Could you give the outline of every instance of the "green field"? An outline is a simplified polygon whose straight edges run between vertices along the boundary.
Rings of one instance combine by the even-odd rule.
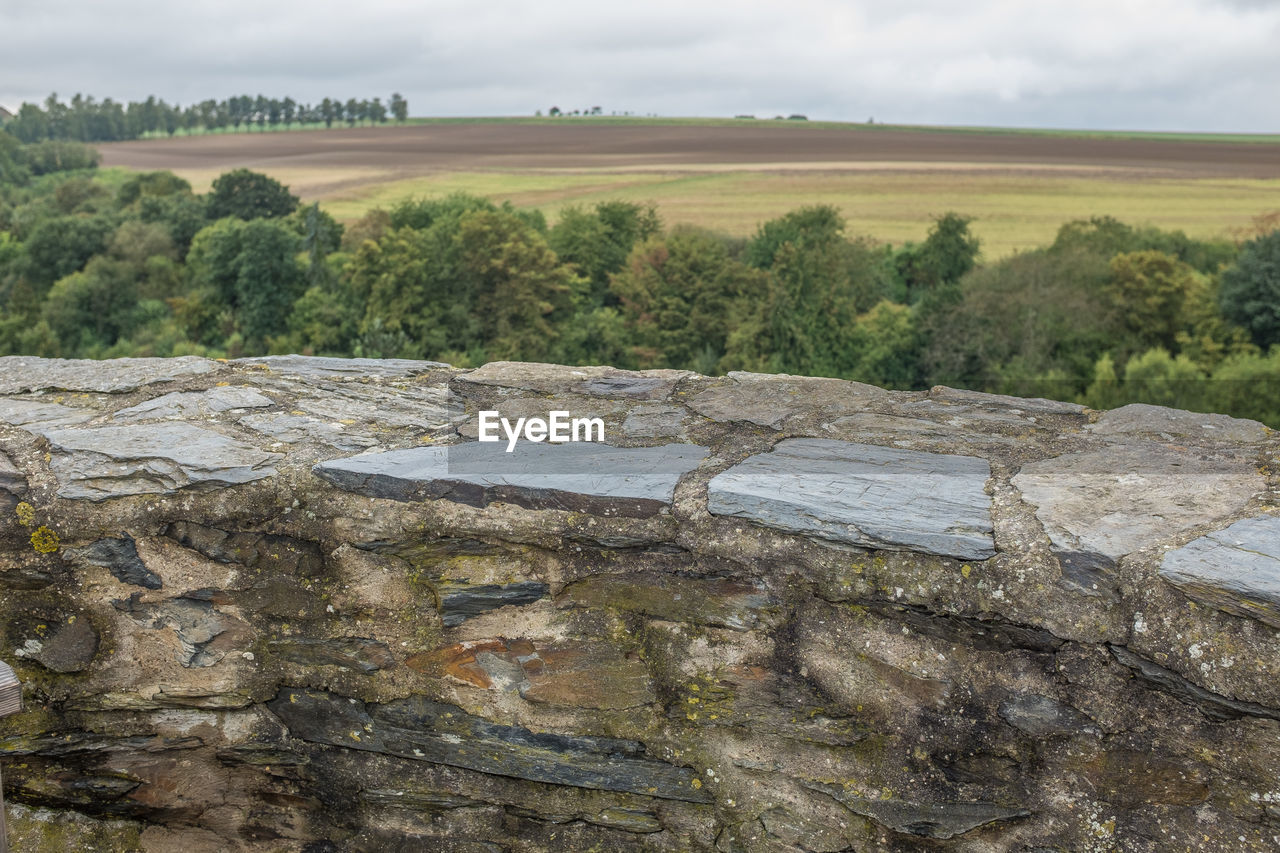
[[[654,203],[667,224],[688,223],[748,237],[763,222],[802,205],[832,204],[849,220],[849,232],[896,244],[924,238],[933,217],[952,210],[974,218],[972,229],[982,240],[984,257],[994,259],[1050,243],[1061,223],[1106,214],[1132,224],[1182,230],[1194,238],[1231,237],[1257,216],[1280,207],[1280,180],[1223,179],[1137,180],[1100,177],[1025,175],[995,170],[940,168],[928,171],[749,171],[729,169],[710,171],[691,167],[690,171],[582,171],[458,172],[363,185],[320,202],[337,219],[350,222],[374,207],[388,208],[403,200],[463,191],[540,210],[553,222],[563,206],[615,199]]]

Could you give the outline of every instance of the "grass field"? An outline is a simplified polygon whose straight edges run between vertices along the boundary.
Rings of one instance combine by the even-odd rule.
[[[321,206],[341,221],[352,221],[374,207],[388,208],[405,199],[463,191],[542,211],[552,223],[563,206],[617,199],[655,204],[667,224],[690,223],[744,237],[753,233],[760,223],[804,204],[832,204],[849,220],[849,232],[894,244],[923,239],[934,217],[951,210],[975,218],[971,229],[981,238],[985,258],[995,259],[1050,243],[1063,222],[1107,214],[1126,222],[1181,230],[1196,238],[1230,237],[1264,211],[1280,208],[1280,180],[1149,179],[1141,181],[1092,177],[998,174],[937,168],[926,172],[791,171],[784,173],[734,170],[683,173],[633,172],[460,172],[369,184],[321,202]]]
[[[805,204],[833,204],[849,219],[850,232],[897,244],[924,237],[933,218],[950,210],[970,216],[989,260],[1048,243],[1064,221],[1108,214],[1132,224],[1181,229],[1195,237],[1231,237],[1256,217],[1280,209],[1280,135],[1179,134],[904,127],[791,121],[596,117],[559,119],[413,119],[408,125],[287,133],[216,134],[103,145],[107,165],[173,169],[203,192],[222,171],[242,166],[272,174],[307,201],[317,201],[341,221],[352,221],[374,207],[388,208],[406,199],[463,191],[543,211],[553,223],[563,206],[615,199],[654,203],[666,224],[689,223],[744,237],[760,224]]]

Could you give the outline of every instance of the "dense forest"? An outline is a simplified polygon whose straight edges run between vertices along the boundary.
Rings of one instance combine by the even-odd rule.
[[[1255,418],[1280,427],[1280,216],[1263,217],[1239,242],[1207,241],[1100,217],[1063,224],[1052,245],[986,264],[965,217],[950,213],[937,218],[923,242],[894,247],[864,239],[830,206],[803,207],[764,224],[747,240],[662,222],[651,207],[618,201],[566,209],[550,228],[541,214],[464,195],[406,202],[389,211],[377,210],[344,227],[267,176],[241,170],[222,175],[205,196],[171,173],[96,172],[94,152],[77,143],[45,140],[27,145],[0,131],[0,353],[71,357],[199,354],[217,357],[286,352],[349,356],[430,358],[465,366],[506,359],[693,369],[708,374],[744,370],[844,377],[896,388],[922,388],[935,384],[1075,400],[1100,408],[1139,400]]]
[[[390,117],[402,123],[408,117],[408,102],[398,93],[394,93],[385,105],[380,98],[346,100],[326,98],[316,105],[296,102],[293,98],[240,95],[221,100],[208,99],[183,108],[152,96],[143,101],[123,104],[108,98],[101,101],[78,94],[64,104],[54,92],[42,105],[23,103],[15,116],[4,124],[4,131],[21,142],[32,143],[48,140],[99,142],[136,139],[144,136],[183,133],[274,129],[323,125],[327,127],[345,121],[348,125],[385,123]]]

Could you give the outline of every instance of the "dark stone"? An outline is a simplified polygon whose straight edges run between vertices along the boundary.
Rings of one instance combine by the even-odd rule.
[[[77,556],[94,565],[105,567],[120,581],[153,590],[162,588],[163,584],[161,578],[149,570],[138,555],[135,540],[123,533],[121,538],[99,540],[88,546],[73,552]]]
[[[1115,658],[1150,686],[1196,708],[1212,719],[1229,720],[1249,716],[1280,720],[1280,710],[1254,703],[1235,700],[1210,691],[1193,683],[1169,669],[1139,656],[1122,646],[1111,645],[1107,646]]]
[[[42,642],[42,648],[29,656],[51,671],[64,674],[79,672],[87,669],[97,653],[99,638],[96,631],[87,619],[71,617],[73,621],[64,622],[54,630],[50,637]]]
[[[383,643],[369,638],[351,637],[318,640],[306,639],[278,640],[270,642],[270,648],[288,661],[307,666],[338,666],[351,668],[367,674],[396,665],[388,647]]]
[[[216,756],[222,763],[230,765],[268,766],[300,766],[309,763],[309,757],[302,752],[274,743],[241,743],[217,750]]]
[[[1016,624],[993,616],[975,617],[930,611],[922,607],[878,601],[861,601],[857,603],[885,618],[907,625],[916,633],[965,645],[984,651],[1001,651],[1016,648],[1045,653],[1054,653],[1066,642],[1045,629]]]
[[[204,742],[201,738],[192,736],[175,738],[169,738],[152,735],[143,735],[120,737],[81,731],[49,733],[38,737],[22,735],[0,740],[0,754],[8,756],[22,756],[35,755],[51,758],[86,756],[108,756],[113,754],[132,755],[202,748]]]
[[[231,532],[186,521],[171,523],[165,530],[165,535],[217,562],[239,564],[251,568],[262,568],[271,572],[306,577],[316,576],[323,571],[324,560],[319,548],[312,542],[279,535],[249,532]]]
[[[553,509],[628,517],[648,517],[670,506],[679,477],[697,467],[708,451],[697,445],[672,444],[656,447],[622,448],[596,443],[547,444],[522,441],[508,454],[505,442],[474,442],[450,446],[416,448],[360,455],[321,463],[313,468],[313,473],[345,490],[364,495],[410,502],[444,499],[478,507],[501,501],[532,509]]]
[[[372,706],[343,696],[297,688],[284,688],[268,706],[286,725],[294,737],[313,742],[476,770],[480,772],[541,782],[694,802],[711,802],[709,793],[693,785],[696,772],[646,757],[643,744],[609,738],[535,733],[522,727],[496,724],[467,713],[460,708],[415,697]]]
[[[748,630],[756,625],[763,610],[773,603],[762,587],[733,580],[717,578],[696,578],[664,573],[639,572],[622,575],[597,575],[575,582],[564,590],[558,601],[580,607],[609,606],[620,610],[640,612],[655,618],[741,630]]]
[[[1025,809],[1008,808],[985,802],[963,802],[921,803],[895,799],[871,800],[850,796],[839,786],[813,782],[801,782],[805,787],[827,794],[853,812],[870,819],[897,832],[937,839],[950,839],[986,825],[1030,816],[1032,812]]]
[[[771,452],[753,456],[713,478],[708,485],[708,510],[714,514],[745,518],[780,530],[863,547],[918,551],[963,559],[987,559],[995,554],[991,516],[991,498],[983,491],[991,470],[988,461],[974,457],[922,452],[826,439],[790,439],[779,442]]]
[[[1012,726],[1030,735],[1037,737],[1075,733],[1089,724],[1089,719],[1074,709],[1057,702],[1048,697],[1033,694],[1016,697],[1001,704],[998,709],[999,715]]]
[[[444,627],[454,627],[463,623],[466,619],[501,607],[526,605],[547,596],[549,588],[547,584],[534,581],[522,581],[499,585],[492,584],[468,585],[453,589],[445,588],[441,590],[440,612]]]

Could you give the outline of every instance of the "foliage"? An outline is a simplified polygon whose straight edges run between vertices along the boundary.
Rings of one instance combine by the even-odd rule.
[[[246,221],[261,218],[275,218],[287,216],[297,208],[299,199],[288,191],[287,187],[269,176],[246,169],[238,169],[222,175],[213,182],[211,194],[208,201],[208,215],[210,219],[235,217]]]
[[[187,271],[191,290],[207,310],[225,309],[232,319],[231,332],[240,334],[251,350],[262,350],[268,337],[285,332],[289,312],[305,286],[305,272],[297,257],[303,242],[286,223],[265,219],[244,221],[228,218],[209,225],[195,236],[187,260]]]
[[[979,240],[968,231],[970,219],[954,213],[946,213],[935,221],[923,244],[904,247],[895,258],[896,271],[904,284],[911,301],[916,302],[927,292],[958,281],[976,265],[979,253]]]
[[[1247,329],[1256,345],[1265,348],[1280,342],[1280,230],[1276,230],[1249,241],[1242,246],[1235,264],[1223,272],[1219,302],[1223,317]]]
[[[983,265],[966,217],[944,214],[922,242],[894,248],[851,234],[835,207],[810,205],[761,224],[749,241],[679,225],[665,230],[651,206],[618,201],[566,208],[550,230],[540,214],[464,194],[414,200],[343,226],[316,205],[301,208],[283,185],[245,170],[222,176],[206,196],[169,172],[103,175],[53,156],[58,171],[36,174],[32,147],[0,133],[0,352],[72,357],[283,352],[436,358],[465,366],[499,358],[693,369],[708,374],[738,369],[838,376],[901,389],[943,384],[1113,406],[1135,400],[1256,417],[1280,425],[1280,346],[1264,352],[1280,332],[1280,232],[1264,230],[1239,247],[1101,218],[1064,225],[1051,246]],[[260,105],[252,97],[235,108],[243,123],[298,120],[299,104]],[[352,121],[351,102],[328,102],[333,121]]]

